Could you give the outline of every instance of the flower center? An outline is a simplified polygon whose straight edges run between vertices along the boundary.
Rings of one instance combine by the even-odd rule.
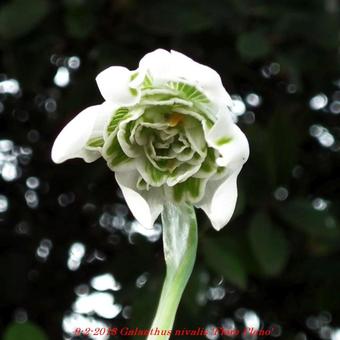
[[[208,98],[193,86],[182,82],[168,82],[158,89],[148,82],[142,86],[142,97],[140,103],[132,107],[121,107],[114,114],[107,127],[108,136],[103,147],[103,155],[109,167],[114,171],[134,170],[138,172],[138,179],[136,185],[138,190],[149,190],[162,187],[169,199],[180,201],[196,202],[201,199],[207,181],[212,177],[216,179],[223,175],[216,163],[217,151],[207,144],[204,129],[212,126],[216,118],[210,110]]]

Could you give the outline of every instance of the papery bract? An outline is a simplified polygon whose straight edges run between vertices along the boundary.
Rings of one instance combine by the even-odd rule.
[[[237,196],[237,177],[249,154],[249,146],[245,136],[233,121],[231,115],[232,100],[224,88],[218,74],[210,68],[198,63],[178,52],[159,49],[144,56],[141,60],[137,70],[131,71],[124,67],[114,66],[102,71],[96,78],[99,89],[105,100],[103,104],[87,108],[78,115],[64,128],[55,141],[52,151],[53,162],[59,163],[71,158],[79,157],[90,163],[102,156],[111,170],[115,172],[116,179],[131,210],[137,220],[145,227],[151,227],[162,210],[164,202],[189,203],[203,209],[210,219],[215,229],[219,230],[230,220],[235,207]]]

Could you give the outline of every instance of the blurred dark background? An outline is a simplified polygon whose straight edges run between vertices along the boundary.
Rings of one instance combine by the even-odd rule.
[[[250,141],[251,155],[239,178],[240,194],[236,212],[230,224],[220,232],[214,231],[203,213],[199,212],[199,246],[197,263],[177,315],[175,328],[218,327],[241,329],[246,326],[273,330],[270,338],[301,340],[314,339],[340,340],[340,256],[339,195],[340,143],[339,0],[275,0],[271,1],[233,0],[140,1],[134,0],[63,0],[2,0],[0,7],[0,332],[3,340],[83,339],[73,335],[75,327],[149,327],[156,307],[164,273],[160,224],[149,233],[134,222],[115,183],[114,177],[101,160],[89,165],[78,159],[56,166],[50,160],[51,146],[57,134],[72,117],[86,107],[102,101],[94,80],[97,73],[110,65],[122,65],[135,70],[142,55],[157,48],[174,49],[216,69],[221,75],[225,86],[235,101],[235,117]],[[210,335],[209,339],[229,339]],[[97,336],[92,339],[109,339]]]

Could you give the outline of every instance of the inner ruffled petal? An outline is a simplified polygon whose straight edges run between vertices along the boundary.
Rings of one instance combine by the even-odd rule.
[[[119,142],[120,149],[126,157],[134,159],[133,163],[139,175],[136,184],[137,189],[149,191],[154,187],[174,188],[171,195],[173,199],[180,196],[179,200],[197,202],[204,191],[206,181],[217,178],[223,175],[223,171],[216,164],[216,160],[220,155],[207,144],[204,128],[210,129],[216,119],[211,110],[209,100],[200,90],[193,85],[183,82],[174,81],[165,83],[158,88],[153,88],[153,83],[143,84],[141,101],[135,107],[118,109],[115,116],[108,126],[108,134],[116,134],[116,139],[111,139]],[[107,153],[113,150],[117,153],[114,146],[106,146]],[[120,158],[110,156],[110,159],[121,162]],[[133,113],[137,110],[143,111],[138,115]]]

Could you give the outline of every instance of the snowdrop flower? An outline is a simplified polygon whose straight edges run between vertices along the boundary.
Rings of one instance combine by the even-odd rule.
[[[214,228],[218,230],[228,223],[233,213],[237,197],[237,177],[249,154],[249,147],[246,137],[234,123],[231,117],[232,100],[223,86],[219,75],[212,69],[196,62],[179,52],[159,49],[144,56],[141,60],[137,70],[131,71],[124,67],[112,66],[101,72],[96,79],[100,92],[105,100],[103,104],[89,107],[76,116],[61,132],[53,145],[52,158],[54,162],[59,163],[71,158],[81,157],[87,162],[92,162],[101,157],[105,159],[109,168],[113,171],[128,205],[136,219],[145,227],[151,227],[161,212],[165,202],[170,201],[178,203],[187,202],[203,209],[211,221]]]

